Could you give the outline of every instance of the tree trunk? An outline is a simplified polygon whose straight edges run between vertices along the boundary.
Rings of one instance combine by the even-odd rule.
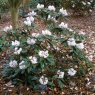
[[[14,8],[11,8],[11,13],[12,25],[13,29],[17,29],[18,27],[18,9]]]

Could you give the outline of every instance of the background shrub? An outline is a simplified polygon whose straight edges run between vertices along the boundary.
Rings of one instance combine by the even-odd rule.
[[[8,11],[7,0],[0,0],[0,18],[1,18],[3,13]]]
[[[30,5],[31,8],[35,8],[36,6],[34,5],[37,5],[39,3],[43,4],[47,7],[49,5],[53,5],[57,8],[58,6],[58,9],[61,5],[62,7],[62,0],[31,0]]]
[[[63,4],[64,8],[68,9],[73,10],[74,14],[75,13],[85,14],[86,12],[90,13],[93,9],[95,5],[95,1],[93,0],[63,0]]]

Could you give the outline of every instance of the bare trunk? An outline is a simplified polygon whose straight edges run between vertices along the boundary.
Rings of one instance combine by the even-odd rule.
[[[14,8],[11,8],[11,13],[12,25],[13,29],[19,28],[18,27],[18,22],[17,24],[18,20],[18,9]]]

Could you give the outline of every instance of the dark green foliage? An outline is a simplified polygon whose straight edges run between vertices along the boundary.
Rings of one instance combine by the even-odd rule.
[[[53,5],[57,8],[62,7],[62,0],[31,0],[30,5],[31,8],[36,8],[36,7],[38,3],[43,4],[44,4],[46,8],[48,5]]]
[[[7,12],[9,8],[8,9],[7,1],[9,0],[0,0],[0,20],[2,18],[2,14],[5,12]]]

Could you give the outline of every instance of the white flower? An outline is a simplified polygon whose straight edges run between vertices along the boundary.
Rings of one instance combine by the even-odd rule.
[[[42,34],[45,35],[51,35],[51,32],[50,31],[46,29],[47,30],[42,30]]]
[[[75,75],[77,71],[72,68],[71,68],[69,69],[68,70],[68,75],[73,76]]]
[[[64,10],[62,7],[59,11],[62,15],[67,16],[68,16],[67,10]]]
[[[83,0],[82,3],[83,5],[87,5],[86,4]]]
[[[74,9],[75,5],[75,4],[73,4],[72,6]]]
[[[48,10],[53,11],[55,11],[56,10],[54,6],[53,5],[49,5],[48,8]]]
[[[39,51],[39,56],[45,58],[47,58],[49,55],[47,50],[45,51]]]
[[[19,64],[19,68],[22,69],[26,69],[25,61],[21,61]]]
[[[20,42],[16,40],[14,41],[12,41],[12,46],[19,46],[20,44]]]
[[[56,49],[58,52],[60,49],[58,46],[54,45],[54,47],[53,45],[54,49]]]
[[[51,15],[48,15],[48,16],[47,20],[51,20],[55,22],[55,23],[58,22],[55,17],[51,17]]]
[[[12,30],[12,26],[10,24],[9,29]]]
[[[77,43],[76,46],[78,49],[84,49],[84,44],[82,43]]]
[[[25,19],[28,21],[34,22],[34,17],[30,16]]]
[[[32,63],[33,64],[37,64],[38,62],[37,63],[37,58],[32,56],[29,57],[29,58]]]
[[[75,31],[70,28],[67,29],[71,32],[72,32]]]
[[[75,39],[73,38],[69,38],[67,42],[68,45],[71,46],[75,46],[76,44]]]
[[[93,61],[93,55],[89,55],[87,58],[91,61]]]
[[[31,26],[31,21],[30,20],[26,20],[25,22],[24,20],[24,24],[28,26]]]
[[[17,66],[18,65],[16,60],[12,60],[14,61],[10,61],[9,66],[13,68],[16,68]]]
[[[41,34],[37,33],[32,33],[32,37],[38,38],[37,37]]]
[[[44,7],[44,5],[42,4],[38,4],[37,7],[37,9],[43,9]]]
[[[93,2],[95,0],[90,0],[90,2]]]
[[[9,30],[9,27],[7,26],[2,30],[6,32]]]
[[[16,46],[14,53],[14,54],[19,55],[21,53],[22,49],[23,48],[17,48]]]
[[[63,22],[62,21],[60,25],[59,23],[59,27],[63,29],[66,28],[68,28],[68,24],[67,24]]]
[[[52,19],[51,15],[48,15],[48,20]]]
[[[39,80],[40,84],[45,85],[49,84],[48,83],[48,78],[44,76],[41,76]]]
[[[91,5],[91,3],[89,2],[86,3],[89,5]]]
[[[6,32],[7,32],[12,30],[12,26],[11,25],[6,27],[2,30]]]
[[[90,10],[89,8],[89,12],[92,12],[91,8]]]
[[[29,11],[28,16],[35,16],[37,13],[33,11],[31,12],[30,13]]]
[[[57,72],[58,78],[63,78],[64,76],[64,72],[63,72],[59,70]]]
[[[29,17],[28,16],[24,22],[25,25],[30,26],[31,26],[31,25],[34,21],[34,17],[30,16]]]
[[[82,31],[79,31],[79,35],[85,35],[86,33]]]
[[[36,43],[36,39],[33,39],[29,38],[28,37],[27,42],[29,45],[34,45]]]

